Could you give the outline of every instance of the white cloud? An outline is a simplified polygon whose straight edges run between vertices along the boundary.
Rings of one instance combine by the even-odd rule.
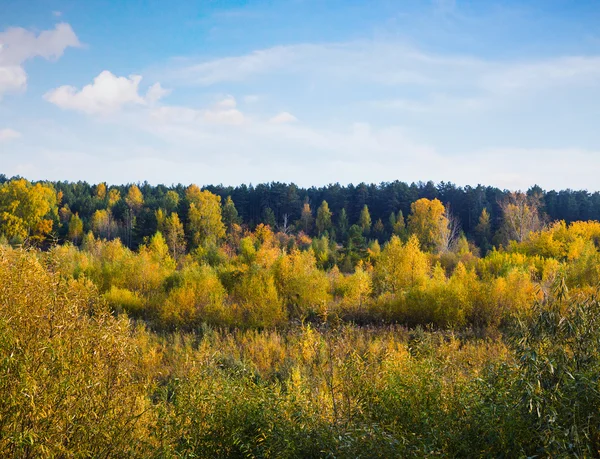
[[[194,129],[203,124],[226,125],[241,125],[247,120],[242,112],[236,108],[237,102],[233,96],[228,96],[218,101],[210,107],[206,109],[195,109],[186,107],[174,106],[164,106],[153,109],[150,113],[150,118],[164,126],[175,125],[190,125]]]
[[[146,101],[151,104],[158,102],[158,101],[171,93],[171,89],[162,88],[161,84],[157,82],[151,86],[148,90],[146,94]]]
[[[145,98],[139,94],[139,85],[142,79],[141,75],[131,75],[127,77],[118,77],[106,70],[95,77],[92,83],[85,86],[80,90],[72,86],[65,85],[50,91],[43,96],[46,100],[64,109],[79,111],[89,114],[110,114],[115,112],[127,105],[145,105],[155,103],[170,91],[163,89],[158,82],[150,87]]]
[[[367,83],[371,93],[381,93],[391,88],[405,94],[414,94],[416,99],[397,102],[397,107],[403,110],[419,111],[446,110],[452,106],[458,106],[468,110],[485,108],[489,104],[504,103],[506,95],[516,95],[512,102],[519,103],[520,95],[558,88],[569,88],[593,85],[600,86],[600,56],[562,56],[545,59],[531,59],[527,61],[491,60],[459,55],[440,55],[420,50],[397,41],[361,41],[342,43],[289,45],[258,50],[244,55],[221,58],[194,63],[185,60],[172,62],[163,77],[181,84],[206,86],[225,83],[264,84],[268,80],[291,91],[299,91],[314,87],[345,91],[344,98],[352,85],[363,91]],[[441,1],[440,6],[451,7],[453,2]],[[395,94],[391,99],[399,99]]]
[[[9,28],[0,33],[0,99],[5,92],[25,89],[27,79],[25,71],[22,66],[25,61],[37,57],[41,57],[49,60],[58,59],[68,47],[77,47],[81,45],[76,35],[69,24],[60,23],[52,30],[42,31],[39,35],[22,28]]]
[[[243,113],[237,109],[237,101],[233,96],[229,95],[216,103],[209,109],[202,111],[202,120],[210,124],[231,125],[240,125],[245,122],[246,119]]]
[[[271,70],[275,70],[281,67],[285,61],[293,60],[296,47],[285,47],[281,46],[264,50],[256,51],[250,54],[242,56],[222,58],[181,67],[176,69],[169,75],[176,80],[188,82],[203,85],[209,85],[225,81],[241,81],[250,76],[263,73]]]
[[[0,128],[0,142],[4,142],[17,139],[21,137],[21,133],[13,129],[7,128]]]
[[[215,104],[215,108],[219,110],[224,110],[233,109],[237,106],[237,102],[235,98],[230,95],[228,95]]]
[[[25,71],[22,67],[17,65],[5,66],[0,66],[0,100],[2,97],[3,93],[11,91],[17,91],[25,88],[27,80],[27,76]]]
[[[481,78],[481,86],[489,91],[508,92],[523,89],[545,89],[562,84],[575,83],[582,84],[597,83],[600,76],[600,56],[565,56],[539,61],[520,63],[498,67],[495,72],[489,71]]]
[[[293,122],[297,121],[297,119],[295,116],[288,112],[282,112],[269,119],[271,120],[268,121],[275,124],[281,124]]]
[[[465,72],[475,72],[475,76],[487,68],[488,63],[478,59],[460,56],[446,57],[424,53],[413,47],[397,42],[375,41],[355,41],[357,42],[318,44],[305,44],[273,47],[238,56],[220,58],[192,64],[185,60],[171,63],[164,77],[183,83],[205,86],[226,82],[246,81],[258,76],[269,75],[296,75],[325,77],[327,82],[334,78],[337,83],[351,81],[362,82],[366,81],[386,85],[421,85],[454,84],[463,80]]]

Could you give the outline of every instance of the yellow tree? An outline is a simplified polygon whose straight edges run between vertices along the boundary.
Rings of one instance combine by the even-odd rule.
[[[0,231],[9,239],[19,239],[23,240],[30,238],[37,240],[42,240],[52,231],[53,219],[57,217],[57,196],[55,191],[51,186],[38,183],[34,185],[24,179],[15,179],[0,185]]]
[[[301,229],[307,234],[309,234],[312,228],[313,222],[313,217],[311,208],[309,203],[307,201],[303,206],[302,213],[301,211],[300,225]]]
[[[372,275],[370,271],[364,267],[363,263],[359,262],[355,269],[354,273],[347,277],[345,285],[345,289],[343,299],[343,303],[348,306],[352,306],[361,310],[364,302],[364,301],[368,299],[372,292],[373,282]]]
[[[144,198],[142,192],[135,184],[130,186],[125,201],[135,216],[138,214],[142,207],[144,202]]]
[[[95,235],[101,238],[110,239],[116,236],[117,231],[117,227],[116,223],[113,219],[112,214],[110,210],[102,209],[103,210],[98,210],[92,215],[91,224],[92,230]]]
[[[317,267],[317,261],[312,250],[304,251],[295,250],[288,254],[280,257],[275,268],[275,278],[280,294],[292,315],[302,316],[310,312],[323,312],[330,300],[329,289],[329,283],[326,273]]]
[[[71,215],[68,226],[68,237],[73,243],[77,244],[81,241],[83,234],[83,223],[80,217],[76,213]]]
[[[208,244],[215,244],[226,235],[225,226],[222,220],[221,197],[214,194],[206,190],[202,191],[195,185],[191,185],[186,191],[186,197],[189,203],[188,222],[191,241],[194,246],[204,246]]]
[[[364,235],[368,234],[370,231],[372,222],[369,210],[367,205],[365,204],[362,210],[361,211],[359,219],[359,225],[362,229]]]
[[[114,206],[121,198],[119,190],[115,188],[113,188],[109,190],[108,199],[108,206],[109,208]]]
[[[107,193],[107,188],[105,183],[99,183],[96,187],[96,196],[100,201],[104,201],[106,199]]]
[[[415,235],[412,235],[404,245],[399,237],[394,235],[384,247],[376,262],[374,269],[374,274],[377,285],[380,292],[387,292],[396,294],[405,289],[421,285],[426,282],[430,269],[427,255],[420,250],[419,246],[419,242]]]
[[[185,237],[183,225],[180,221],[178,214],[174,212],[169,216],[165,218],[162,227],[164,232],[164,236],[172,257],[176,260],[185,254],[186,247],[185,244]]]
[[[421,247],[425,250],[432,251],[440,248],[448,237],[449,223],[444,205],[437,199],[431,200],[423,198],[416,201],[411,204],[411,213],[408,218],[408,228],[409,232],[417,237],[421,244]]]

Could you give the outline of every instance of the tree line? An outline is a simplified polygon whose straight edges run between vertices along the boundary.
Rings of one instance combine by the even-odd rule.
[[[158,231],[167,231],[173,239],[181,242],[179,249],[196,247],[208,229],[193,230],[194,224],[206,220],[198,212],[209,212],[210,202],[220,206],[222,221],[227,231],[238,226],[243,230],[252,230],[263,223],[276,232],[303,233],[310,237],[323,237],[343,245],[362,245],[362,238],[383,243],[395,235],[403,235],[415,203],[422,199],[441,202],[451,224],[452,237],[462,234],[479,246],[483,252],[506,243],[512,238],[522,240],[524,236],[507,229],[506,212],[507,203],[519,199],[535,210],[533,218],[541,223],[562,220],[568,223],[575,221],[600,220],[600,193],[574,190],[545,191],[536,185],[521,195],[489,186],[459,187],[450,183],[423,182],[408,184],[400,181],[342,186],[334,184],[323,187],[301,188],[295,185],[275,182],[256,185],[191,187],[182,185],[151,185],[147,183],[112,186],[102,183],[93,185],[86,182],[39,182],[33,184],[17,177],[12,179],[0,174],[0,185],[4,191],[0,203],[2,234],[14,243],[26,239],[39,242],[48,240],[80,242],[84,233],[91,231],[98,237],[109,239],[120,238],[127,247],[134,249]],[[537,229],[539,225],[532,221],[521,226]],[[217,240],[222,236],[219,228],[213,227]],[[30,202],[21,206],[14,203],[24,202],[28,193]],[[31,219],[26,223],[19,223],[15,218]],[[219,198],[210,200],[204,190]]]

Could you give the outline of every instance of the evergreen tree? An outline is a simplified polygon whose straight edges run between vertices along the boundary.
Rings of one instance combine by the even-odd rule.
[[[266,207],[263,211],[262,219],[263,223],[269,226],[270,228],[274,229],[276,225],[276,219],[275,215],[273,211],[270,207]]]
[[[238,216],[238,212],[234,203],[231,196],[227,196],[222,212],[223,218],[223,222],[226,226],[227,232],[231,232],[231,230],[234,224],[240,224],[242,219]]]
[[[341,240],[345,240],[347,238],[348,234],[349,222],[346,210],[347,209],[343,208],[342,209],[339,216],[337,226],[338,226],[339,234]]]

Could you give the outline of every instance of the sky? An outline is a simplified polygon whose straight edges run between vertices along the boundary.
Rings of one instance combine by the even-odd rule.
[[[276,1],[0,0],[0,173],[36,180],[103,181],[115,184],[135,182],[232,185],[278,181],[304,186],[391,181],[444,181],[463,186],[482,184],[523,191],[536,183],[546,189],[600,189],[600,0],[489,1],[485,0],[280,0]]]

